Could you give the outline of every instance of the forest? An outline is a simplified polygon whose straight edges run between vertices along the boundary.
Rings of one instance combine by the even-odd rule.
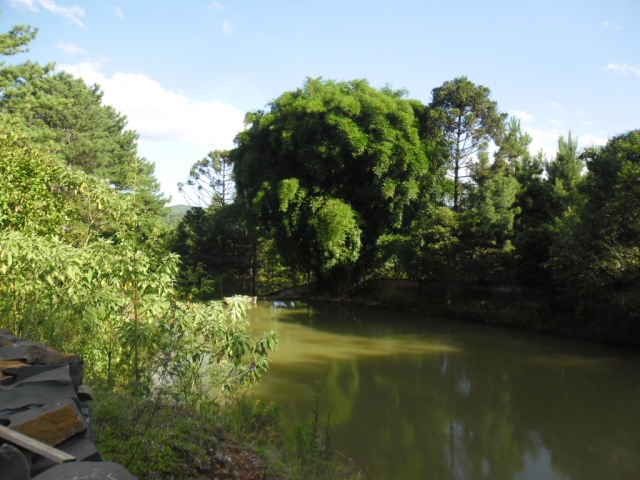
[[[551,328],[566,334],[631,341],[638,338],[638,270],[640,130],[615,135],[606,145],[580,148],[570,132],[559,138],[555,158],[529,150],[531,139],[516,119],[501,112],[489,89],[462,76],[433,89],[429,105],[408,97],[408,92],[374,88],[365,80],[342,82],[308,78],[302,87],[273,100],[265,109],[247,113],[245,130],[237,135],[233,150],[211,152],[208,157],[194,164],[182,189],[195,207],[188,211],[170,238],[171,249],[182,258],[181,282],[200,299],[235,293],[264,294],[292,285],[315,282],[320,290],[339,297],[356,293],[372,279],[409,279],[421,284],[421,302],[433,305],[458,305],[468,309],[482,308],[478,289],[514,285],[535,301],[537,312],[523,312],[525,326],[542,314],[567,324]]]
[[[148,456],[181,470],[184,455],[141,449],[140,424],[127,425],[127,415],[149,410],[149,398],[172,399],[220,422],[221,413],[208,402],[212,389],[228,399],[268,371],[268,355],[278,346],[275,334],[254,338],[244,317],[245,302],[241,298],[229,304],[208,301],[236,295],[262,295],[306,283],[315,283],[320,291],[341,298],[356,295],[375,279],[415,280],[420,286],[419,305],[456,311],[487,309],[477,289],[504,286],[516,287],[537,301],[509,312],[521,316],[520,326],[535,328],[540,317],[553,318],[552,332],[638,344],[640,327],[640,130],[619,133],[602,146],[580,146],[570,132],[559,138],[555,158],[530,150],[531,139],[517,119],[501,112],[489,89],[461,76],[434,88],[429,104],[410,98],[408,91],[372,87],[367,80],[337,81],[309,77],[300,88],[284,93],[261,110],[250,111],[231,151],[214,151],[191,167],[180,187],[191,207],[180,220],[169,220],[168,199],[161,193],[152,162],[137,155],[137,134],[127,128],[127,118],[103,102],[100,88],[46,64],[0,62],[0,327],[84,357],[92,385],[113,395],[103,402],[104,448],[142,476]],[[0,53],[4,58],[25,52],[38,30],[19,25],[0,37]],[[269,424],[270,410],[242,403],[224,420],[232,429],[235,414]],[[158,401],[155,412],[167,406]]]

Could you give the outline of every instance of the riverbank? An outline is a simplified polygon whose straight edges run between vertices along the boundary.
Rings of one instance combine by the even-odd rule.
[[[318,291],[314,284],[310,284],[288,289],[263,297],[266,300],[300,300],[346,304],[387,309],[395,311],[434,316],[508,327],[535,332],[599,342],[640,347],[640,330],[631,328],[618,328],[612,324],[608,325],[594,321],[571,312],[553,310],[539,295],[523,294],[519,287],[509,286],[500,286],[485,289],[468,300],[452,300],[448,302],[427,296],[416,281],[384,279],[370,281],[364,286],[343,296],[330,295]]]
[[[223,405],[211,401],[190,405],[147,397],[136,397],[104,391],[96,393],[95,415],[96,419],[96,443],[106,458],[124,465],[139,478],[174,479],[256,480],[331,479],[353,480],[366,478],[359,469],[337,454],[328,446],[321,443],[310,425],[301,425],[289,430],[282,427],[280,407],[273,403],[262,402],[247,394],[238,396]]]

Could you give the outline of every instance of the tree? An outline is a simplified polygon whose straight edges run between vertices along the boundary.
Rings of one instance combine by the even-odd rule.
[[[29,62],[11,66],[5,66],[5,62],[0,62],[0,92],[4,92],[8,87],[17,87],[26,83],[35,78],[39,78],[54,70],[54,65],[50,63],[45,66]],[[28,52],[28,44],[37,37],[38,29],[29,26],[19,25],[13,27],[7,34],[0,34],[0,57],[11,56],[21,53]]]
[[[588,172],[579,187],[581,202],[565,216],[552,248],[552,267],[554,276],[562,287],[565,294],[577,301],[583,315],[596,319],[603,329],[634,329],[637,333],[640,326],[637,321],[640,315],[640,252],[638,245],[640,234],[640,129],[610,138],[606,146],[588,148],[580,156],[580,161],[585,161]]]
[[[356,263],[362,275],[370,265],[375,255],[377,241],[382,235],[410,224],[408,213],[411,205],[417,201],[430,176],[429,165],[419,133],[419,124],[414,111],[415,102],[406,100],[402,91],[397,92],[388,88],[374,89],[364,80],[342,82],[308,79],[302,88],[284,94],[269,104],[269,110],[250,112],[246,118],[247,129],[236,137],[236,147],[231,153],[239,199],[253,208],[259,227],[273,234],[278,250],[288,266],[314,273],[318,278],[331,276],[346,283]]]
[[[233,169],[230,160],[230,151],[225,151],[216,150],[209,153],[208,156],[192,165],[187,182],[178,184],[179,191],[183,194],[188,204],[194,206],[196,205],[204,207],[210,205],[216,208],[232,203],[235,195],[235,185],[233,179]],[[187,185],[194,196],[196,198],[192,198],[187,191]]]
[[[585,166],[584,161],[579,157],[577,140],[572,138],[570,131],[566,140],[562,135],[558,142],[558,151],[555,160],[548,164],[547,170],[549,183],[553,192],[555,215],[560,216],[566,213],[570,208],[575,207],[580,200],[580,196],[578,190],[578,186],[583,176],[583,171]]]
[[[171,242],[172,251],[180,255],[182,262],[182,275],[183,287],[204,299],[241,294],[255,295],[256,257],[257,240],[254,229],[249,228],[243,206],[237,202],[214,208],[195,207],[190,209],[182,219],[173,235]]]
[[[451,81],[447,81],[441,86],[432,90],[432,100],[429,105],[430,111],[430,120],[441,132],[448,149],[450,167],[453,172],[453,207],[455,211],[459,211],[462,179],[466,177],[465,172],[471,158],[480,149],[486,147],[490,140],[498,140],[504,129],[504,121],[507,114],[500,113],[496,102],[490,100],[491,90],[481,85],[477,86],[465,77],[460,77]]]
[[[87,86],[84,81],[64,72],[53,74],[54,64],[43,66],[28,62],[10,67],[0,63],[0,112],[3,122],[19,122],[20,128],[30,139],[31,143],[45,149],[68,165],[75,166],[90,174],[106,179],[119,191],[129,194],[135,190],[139,205],[157,214],[162,214],[167,200],[160,194],[160,186],[154,176],[154,164],[137,156],[137,133],[126,129],[126,118],[110,106],[102,105],[102,93],[98,85]],[[12,55],[27,51],[28,44],[36,38],[37,30],[24,26],[16,26],[8,33],[0,36],[0,55]]]
[[[97,85],[89,87],[82,81],[64,72],[32,79],[29,83],[3,91],[0,110],[19,121],[22,129],[34,144],[46,149],[69,165],[77,167],[88,173],[106,179],[120,192],[132,192],[135,188],[141,205],[158,214],[162,213],[167,200],[161,196],[159,184],[154,176],[154,164],[137,156],[137,133],[126,129],[126,118],[110,106],[102,105],[102,93]]]

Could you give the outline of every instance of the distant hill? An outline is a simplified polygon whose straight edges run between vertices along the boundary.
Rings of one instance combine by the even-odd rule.
[[[187,205],[175,205],[170,207],[171,209],[170,213],[166,215],[164,219],[167,224],[173,227],[177,226],[180,221],[185,214],[192,208]]]

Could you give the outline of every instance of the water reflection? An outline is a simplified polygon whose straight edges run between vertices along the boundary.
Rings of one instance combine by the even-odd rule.
[[[362,465],[369,465],[379,479],[567,479],[640,478],[640,358],[635,352],[484,326],[412,317],[382,311],[322,305],[263,304],[250,312],[255,331],[276,329],[280,334],[280,348],[273,358],[272,370],[265,382],[253,391],[256,396],[282,403],[288,421],[309,421],[317,381],[323,389],[322,406],[324,413],[330,409],[336,447]]]

